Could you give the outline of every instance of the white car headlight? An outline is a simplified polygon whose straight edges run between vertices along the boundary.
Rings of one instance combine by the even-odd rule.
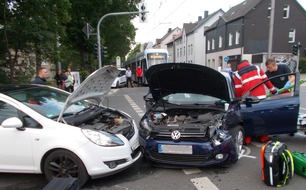
[[[95,131],[87,129],[82,129],[83,134],[91,141],[96,144],[102,146],[107,146],[105,147],[114,146],[120,146],[124,145],[124,143],[121,139],[116,136],[112,134],[101,131]]]

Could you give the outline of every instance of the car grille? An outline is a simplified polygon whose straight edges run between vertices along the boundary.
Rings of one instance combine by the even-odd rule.
[[[183,163],[190,164],[203,164],[206,162],[210,162],[208,161],[213,160],[213,158],[211,154],[207,155],[189,155],[171,154],[162,154],[155,152],[150,151],[149,153],[152,158],[161,161],[163,161],[175,163],[180,163],[185,164]]]
[[[133,159],[137,157],[136,156],[139,154],[140,150],[141,152],[140,147],[139,147],[133,151],[131,155],[131,156]]]
[[[179,140],[186,141],[207,141],[208,139],[205,132],[181,132],[181,135]],[[156,140],[174,140],[171,137],[171,135],[172,131],[165,131],[157,132],[153,131],[150,133],[150,137]]]

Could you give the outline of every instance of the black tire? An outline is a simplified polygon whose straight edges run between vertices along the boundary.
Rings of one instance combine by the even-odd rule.
[[[71,177],[76,178],[78,179],[78,183],[80,187],[84,185],[87,181],[89,178],[89,176],[85,167],[82,161],[73,153],[67,150],[57,150],[48,155],[44,163],[44,173],[48,181],[50,181],[54,178],[56,177],[61,178],[66,178]]]
[[[244,128],[242,126],[238,125],[239,126],[236,126],[229,130],[229,133],[232,135],[235,146],[235,150],[237,154],[237,159],[238,157],[241,153],[244,139]]]

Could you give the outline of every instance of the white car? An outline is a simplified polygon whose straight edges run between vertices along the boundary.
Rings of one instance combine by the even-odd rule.
[[[306,114],[300,113],[299,112],[297,124],[302,126],[305,125],[306,125]]]
[[[102,106],[102,100],[109,93],[111,84],[119,71],[114,67],[108,66],[98,70],[91,75],[71,94],[59,89],[42,85],[0,85],[0,172],[17,173],[44,173],[46,177],[49,181],[56,177],[71,177],[78,178],[78,182],[80,186],[84,185],[90,178],[97,178],[113,174],[126,168],[132,164],[141,157],[141,153],[139,149],[138,130],[134,120],[127,114],[121,111]]]
[[[126,77],[125,75],[126,69],[122,68],[118,68],[119,72],[120,71],[115,79],[112,84],[111,87],[116,88],[118,88],[126,85]]]

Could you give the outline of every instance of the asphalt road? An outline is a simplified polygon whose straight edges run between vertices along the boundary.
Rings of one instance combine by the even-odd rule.
[[[81,189],[96,190],[156,190],[158,189],[163,190],[207,190],[245,190],[272,189],[275,187],[269,187],[264,184],[261,179],[261,162],[259,157],[262,144],[254,141],[248,147],[244,147],[244,154],[240,156],[240,160],[235,164],[227,168],[221,167],[199,168],[188,168],[182,169],[160,168],[154,167],[145,162],[143,159],[139,160],[132,166],[126,170],[118,174],[100,179],[91,180]],[[132,88],[127,88],[113,89],[108,98],[108,106],[120,109],[130,114],[135,120],[138,123],[145,110],[144,103],[142,98],[148,91],[148,87],[136,87]],[[32,189],[30,190],[42,189],[48,183],[42,174],[8,174],[0,173],[0,190],[4,190]],[[306,137],[303,133],[299,133],[294,136],[285,135],[271,136],[272,139],[281,141],[286,143],[291,152],[298,151],[306,152]],[[284,190],[290,189],[301,190],[306,188],[306,179],[299,176],[295,175],[288,185],[281,188]],[[301,87],[301,111],[306,112],[306,84]]]

